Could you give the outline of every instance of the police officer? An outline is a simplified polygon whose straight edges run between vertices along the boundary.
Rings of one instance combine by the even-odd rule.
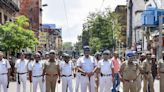
[[[143,68],[144,72],[143,79],[144,83],[143,92],[147,92],[149,90],[150,92],[154,92],[154,86],[152,73],[151,68],[152,64],[151,66],[151,55],[150,51],[147,51],[146,54],[146,58],[143,62]],[[149,87],[147,86],[149,85]],[[151,88],[149,89],[147,88]]]
[[[37,86],[39,83],[40,88],[40,92],[45,92],[43,88],[45,87],[43,87],[44,85],[44,79],[43,72],[44,66],[40,59],[40,57],[41,57],[39,53],[36,53],[35,55],[35,59],[32,63],[31,61],[28,66],[30,67],[28,67],[29,69],[29,79],[31,83],[32,81],[33,87],[33,92],[37,92]]]
[[[7,87],[8,89],[9,83],[8,85],[9,81],[10,71],[11,65],[10,67],[9,61],[3,58],[3,52],[0,51],[0,86],[1,84],[3,88],[3,92],[8,92]]]
[[[159,80],[160,78],[160,92],[164,92],[164,51],[162,51],[162,57],[163,55],[162,59],[159,60],[158,65],[157,74],[158,72],[157,77]]]
[[[109,60],[110,52],[109,50],[105,50],[103,53],[103,57],[102,60],[99,61],[96,70],[97,68],[100,74],[100,83],[99,81],[100,85],[100,92],[111,92],[113,85],[113,81],[112,80],[114,76],[114,67],[112,62],[110,58]]]
[[[62,92],[68,92],[68,91],[67,91],[69,87],[69,91],[70,92],[73,92],[72,81],[73,67],[73,63],[71,62],[69,54],[64,53],[63,56],[63,58],[64,62],[61,62],[60,67],[61,74],[62,84]]]
[[[46,75],[46,92],[55,92],[56,84],[58,78],[60,78],[60,74],[59,63],[56,59],[55,56],[56,52],[53,50],[51,50],[49,54],[49,58],[45,63],[43,74]]]
[[[23,92],[26,92],[26,83],[27,79],[28,67],[28,60],[25,59],[25,53],[21,52],[23,53],[20,53],[20,59],[16,60],[15,69],[16,69],[16,73],[17,87],[17,91],[15,92],[20,92],[21,88],[20,90],[21,83],[23,86]]]
[[[89,46],[84,46],[84,56],[80,57],[77,62],[78,70],[82,73],[81,76],[81,92],[87,92],[87,85],[89,88],[89,92],[95,92],[95,79],[94,72],[95,72],[94,70],[97,64],[96,59],[92,56],[90,54],[90,50]]]
[[[123,83],[123,92],[136,92],[137,90],[137,86],[136,83],[137,85],[136,79],[137,81],[138,73],[137,72],[139,68],[138,65],[139,64],[134,63],[134,53],[132,52],[128,52],[127,55],[128,60],[122,63],[120,70],[121,78],[121,79]]]
[[[146,54],[144,53],[142,53],[139,58],[139,60],[137,60],[137,64],[139,65],[140,69],[138,72],[139,75],[137,79],[137,92],[140,92],[141,90],[141,86],[142,78],[143,70],[141,69],[144,59],[145,61]]]

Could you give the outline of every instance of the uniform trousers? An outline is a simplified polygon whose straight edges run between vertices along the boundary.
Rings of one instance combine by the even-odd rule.
[[[73,92],[72,81],[72,76],[68,77],[62,77],[62,92],[68,92],[68,88],[69,88],[69,92]]]
[[[15,92],[21,92],[21,88],[20,88],[22,84],[23,86],[23,92],[26,92],[26,84],[27,78],[27,74],[23,74],[19,75],[20,85],[18,82],[18,73],[17,75],[17,79],[16,77],[17,83],[17,91]]]
[[[55,92],[57,79],[58,79],[58,76],[48,76],[47,74],[46,79],[46,92]]]
[[[75,92],[79,92],[79,88],[80,84],[81,73],[77,72],[76,75],[76,83],[75,88]]]
[[[141,90],[142,77],[140,74],[136,80],[137,84],[137,92],[140,92]]]
[[[38,77],[32,77],[33,88],[33,92],[37,92],[37,86],[39,83],[40,88],[40,92],[45,92],[44,89],[44,82],[42,76]]]
[[[136,86],[137,82],[135,81],[131,82],[129,81],[125,81],[123,84],[123,92],[136,92],[137,90],[137,84]]]
[[[148,76],[148,79],[145,79],[144,77],[143,81],[144,83],[143,92],[147,92],[148,90],[148,83],[149,85],[150,90],[149,88],[150,92],[154,92],[154,85],[153,78],[151,74],[146,75]]]
[[[112,76],[101,76],[100,79],[100,83],[99,81],[100,85],[100,91],[98,92],[111,92],[113,85]]]
[[[81,79],[81,92],[87,92],[87,85],[90,91],[88,92],[95,92],[95,76],[91,76],[90,78],[87,76],[83,76],[82,74]]]
[[[160,92],[164,92],[164,73],[160,73]]]
[[[7,74],[3,74],[5,75],[0,75],[0,88],[2,84],[3,91],[2,92],[8,92],[7,87],[8,82],[8,78]],[[0,91],[1,92],[1,90]]]

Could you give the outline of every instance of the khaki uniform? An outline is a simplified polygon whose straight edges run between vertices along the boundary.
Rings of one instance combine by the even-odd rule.
[[[160,92],[164,92],[164,61],[161,59],[159,62],[158,66],[160,74]]]
[[[154,86],[153,79],[151,71],[151,61],[148,61],[147,59],[143,61],[143,66],[144,74],[143,79],[144,83],[143,92],[147,92],[148,90],[148,82],[150,87],[150,92],[154,92]]]
[[[45,63],[45,67],[46,79],[46,92],[55,92],[56,84],[58,77],[58,75],[59,65],[57,61],[51,62],[49,60]]]
[[[124,63],[122,64],[120,69],[121,73],[121,75],[124,81],[123,84],[123,92],[137,92],[137,81],[136,80],[138,76],[138,69],[139,71],[138,65],[134,63],[130,64],[129,65],[127,61],[124,61],[126,62],[122,62]]]

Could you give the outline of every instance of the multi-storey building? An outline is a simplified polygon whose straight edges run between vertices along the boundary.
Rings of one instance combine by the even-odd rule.
[[[41,4],[42,0],[20,0],[20,8],[19,15],[24,15],[29,18],[30,22],[30,29],[31,29],[36,32],[40,30],[41,30],[42,20],[42,7],[41,9],[42,5]]]
[[[16,14],[19,10],[19,4],[20,6],[19,1],[20,0],[0,0],[0,24],[3,24],[7,21],[12,21],[14,18]]]

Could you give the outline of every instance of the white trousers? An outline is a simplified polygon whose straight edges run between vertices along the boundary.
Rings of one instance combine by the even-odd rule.
[[[62,92],[68,92],[68,88],[69,88],[69,92],[73,92],[72,81],[72,77],[62,77]]]
[[[2,85],[3,91],[2,92],[8,92],[7,86],[8,82],[8,78],[7,74],[3,75],[0,75],[0,88],[1,88]],[[0,92],[1,92],[1,89],[0,90]]]
[[[75,92],[79,92],[80,81],[81,73],[77,72],[76,75],[76,83],[75,88]]]
[[[95,77],[93,76],[89,78],[90,77],[85,76],[81,76],[80,80],[81,79],[80,83],[81,81],[81,92],[87,92],[87,87],[88,85],[89,92],[95,92]]]
[[[21,88],[20,88],[22,84],[23,88],[23,92],[26,92],[26,84],[27,78],[27,74],[25,74],[19,75],[20,83],[19,85],[18,82],[18,73],[17,75],[17,79],[16,77],[17,83],[17,91],[15,92],[21,92]]]
[[[39,83],[40,91],[41,92],[45,92],[45,91],[44,87],[45,89],[44,85],[45,86],[43,81],[42,78],[43,80],[42,76],[40,77],[32,77],[33,88],[33,92],[37,92],[37,87]]]
[[[113,85],[112,76],[105,76],[101,77],[100,75],[100,92],[111,92]]]

